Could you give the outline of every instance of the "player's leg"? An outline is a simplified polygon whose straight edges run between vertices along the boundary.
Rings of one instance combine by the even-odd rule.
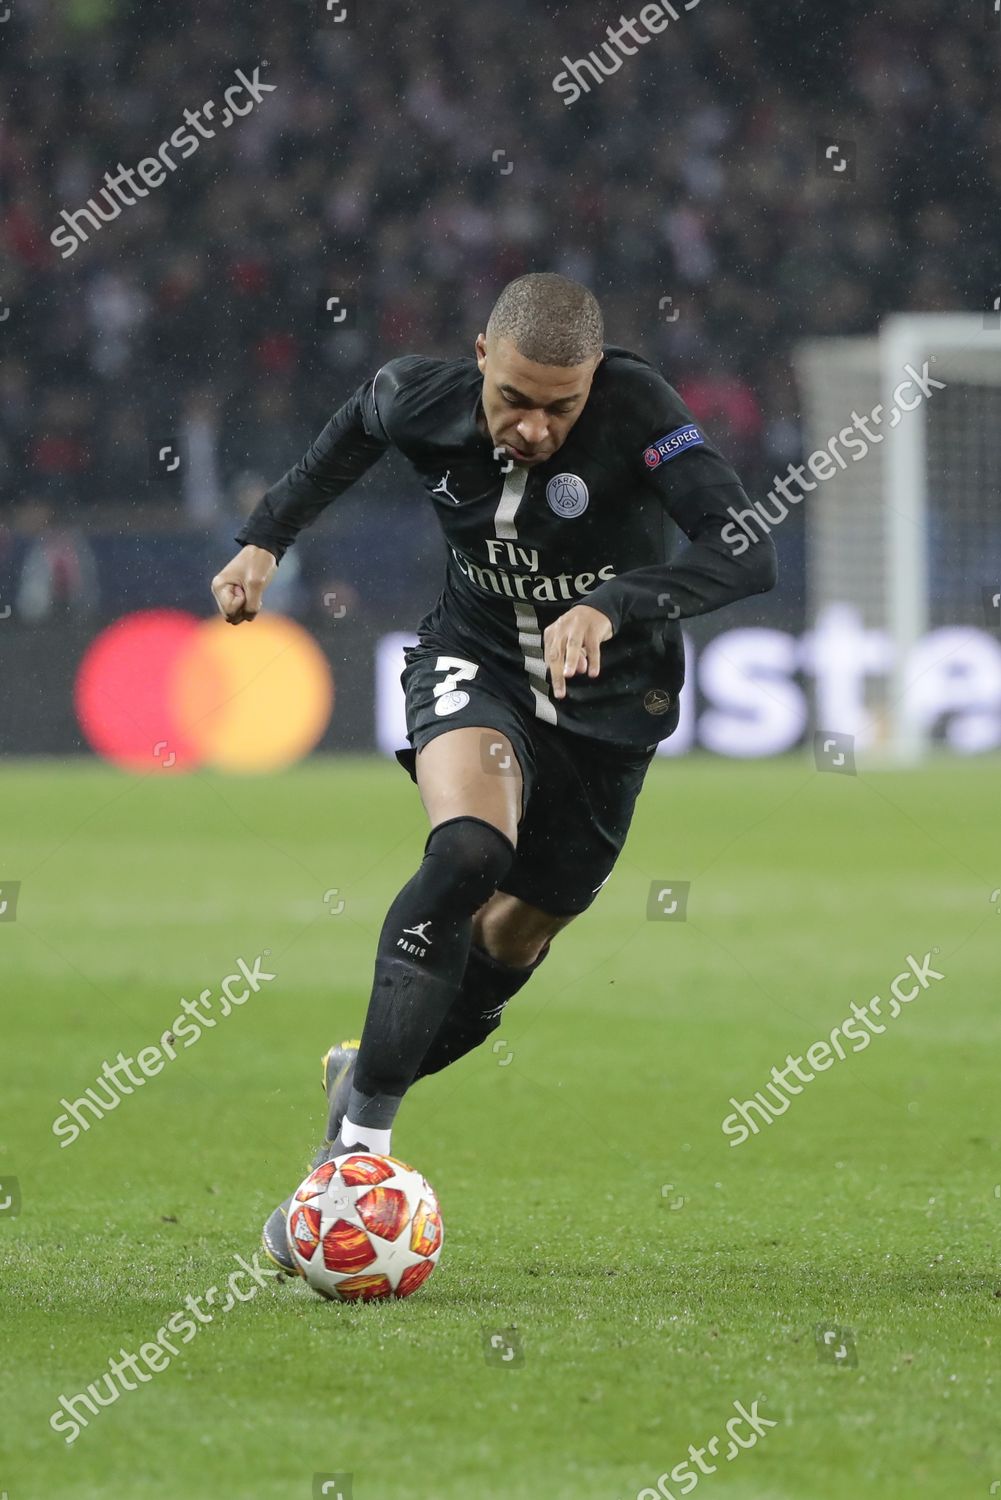
[[[544,956],[552,939],[574,919],[574,915],[556,916],[540,909],[503,890],[497,890],[474,917],[474,940],[477,946],[497,962],[512,968],[534,967]]]
[[[499,731],[479,725],[460,727],[437,735],[417,754],[417,783],[432,826],[421,865],[390,906],[379,940],[373,985],[347,1109],[335,1146],[346,1149],[356,1145],[388,1153],[395,1115],[442,1023],[459,994],[470,953],[474,916],[495,892],[513,862],[522,802],[522,776],[513,745]],[[484,763],[482,748],[487,733],[499,742],[513,774],[495,775]]]
[[[470,950],[474,916],[488,900],[512,863],[522,805],[523,775],[513,745],[501,732],[481,726],[464,726],[435,735],[417,755],[416,778],[432,826],[420,868],[400,892],[387,913],[378,945],[373,986],[360,1046],[331,1050],[324,1062],[324,1078],[330,1102],[326,1140],[313,1165],[354,1146],[387,1154],[391,1148],[391,1131],[396,1112],[445,1016],[457,1001]],[[275,1208],[264,1225],[262,1243],[271,1260],[290,1275],[296,1272],[284,1237],[290,1198]],[[500,745],[510,771],[496,776],[481,756],[484,734]],[[333,1061],[337,1066],[336,1079],[329,1073]]]
[[[526,985],[547,954],[551,938],[591,904],[612,872],[628,832],[635,802],[650,762],[650,752],[616,751],[536,729],[534,734],[535,774],[533,790],[520,828],[516,858],[500,889],[476,916],[470,956],[459,995],[426,1053],[417,1077],[439,1071],[483,1042],[498,1027],[505,1004]]]
[[[573,742],[564,736],[543,737],[535,742],[534,788],[519,829],[516,858],[500,888],[475,912],[469,954],[457,994],[426,1050],[414,1077],[423,1077],[442,1069],[482,1043],[499,1024],[505,1004],[526,984],[547,953],[553,937],[591,904],[610,875],[626,838],[637,797],[650,764],[650,752],[617,752]],[[453,778],[440,785],[434,777],[424,800],[431,816],[446,816],[462,805],[466,760],[451,767]],[[338,1126],[332,1112],[331,1137]],[[482,740],[477,747],[482,761]]]
[[[414,1079],[439,1071],[477,1047],[497,1028],[506,1003],[525,986],[548,952],[551,939],[589,906],[611,874],[628,832],[636,799],[650,763],[650,752],[614,752],[569,741],[565,736],[542,737],[533,747],[538,758],[533,789],[519,830],[517,856],[503,883],[475,913],[469,954],[458,991],[422,1058]],[[442,786],[435,779],[424,800],[432,816],[446,816],[461,804],[465,760],[451,769],[455,775]],[[327,1135],[332,1138],[340,1122],[333,1113]]]
[[[551,940],[574,919],[572,915],[556,917],[505,892],[496,891],[475,916],[471,947],[459,994],[423,1057],[416,1079],[438,1072],[483,1043],[498,1026],[506,1004],[527,984],[548,953]]]
[[[572,916],[555,917],[504,892],[496,891],[473,917],[473,937],[459,992],[428,1048],[413,1081],[439,1071],[482,1044],[498,1026],[506,1004],[526,985],[547,955],[552,938],[573,920]],[[327,1130],[327,1149],[337,1136],[345,1113],[360,1043],[348,1043],[330,1049],[324,1060],[324,1082],[330,1102]]]

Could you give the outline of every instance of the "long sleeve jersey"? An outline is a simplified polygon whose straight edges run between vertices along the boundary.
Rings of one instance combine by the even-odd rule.
[[[583,411],[559,450],[542,465],[524,466],[494,447],[482,421],[482,378],[474,359],[439,360],[409,355],[388,362],[334,415],[301,460],[266,494],[236,540],[270,549],[279,561],[301,530],[394,446],[407,458],[436,514],[446,543],[445,585],[435,605],[417,626],[420,637],[443,645],[489,670],[539,718],[567,731],[629,747],[642,747],[669,735],[676,726],[685,664],[680,622],[774,587],[775,549],[767,536],[750,547],[733,517],[750,504],[740,481],[666,380],[637,354],[607,346]],[[603,647],[600,676],[569,678],[566,699],[554,701],[543,658],[542,633],[549,623],[577,603],[603,611],[615,633]],[[678,531],[687,540],[673,556]]]

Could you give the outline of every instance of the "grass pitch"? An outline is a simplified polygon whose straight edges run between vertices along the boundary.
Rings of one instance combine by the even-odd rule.
[[[394,1148],[436,1184],[447,1224],[443,1261],[425,1289],[403,1305],[335,1306],[279,1281],[205,1325],[160,1372],[100,1412],[70,1445],[48,1425],[58,1400],[98,1380],[121,1350],[138,1351],[192,1295],[225,1281],[237,1254],[252,1255],[265,1212],[295,1184],[323,1123],[320,1052],[361,1024],[381,917],[419,857],[426,826],[415,790],[394,765],[374,761],[319,761],[278,779],[127,777],[90,763],[4,767],[2,881],[21,881],[16,920],[0,917],[4,1010],[3,1201],[16,1177],[21,1197],[0,1213],[4,1347],[1,1490],[62,1500],[307,1500],[335,1475],[344,1500],[625,1500],[694,1488],[668,1475],[686,1459],[703,1492],[751,1500],[887,1500],[987,1495],[1001,1471],[997,1408],[1001,1178],[997,1008],[1001,916],[997,762],[942,763],[918,772],[836,776],[797,759],[772,764],[660,763],[651,772],[622,861],[594,908],[559,939],[538,978],[513,1004],[495,1042],[413,1092],[399,1119]],[[180,1006],[267,948],[277,978],[65,1149],[51,1132],[62,1098],[78,1098],[108,1060],[155,1043]],[[789,1054],[798,1055],[933,948],[944,979],[921,992],[868,1048],[818,1075],[775,1122],[735,1149],[720,1130],[732,1096],[747,1100]],[[728,1463],[726,1438],[696,1466],[687,1451],[723,1434],[736,1400],[776,1424]],[[649,889],[691,881],[687,922],[647,919]]]

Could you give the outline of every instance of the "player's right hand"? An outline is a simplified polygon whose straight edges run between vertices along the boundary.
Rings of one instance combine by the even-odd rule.
[[[212,591],[220,612],[229,623],[235,625],[255,618],[260,611],[263,592],[278,566],[274,555],[266,549],[248,544],[241,550],[226,567],[221,570],[212,581]]]

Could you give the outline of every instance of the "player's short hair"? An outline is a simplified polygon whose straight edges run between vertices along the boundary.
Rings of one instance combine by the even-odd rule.
[[[493,309],[487,327],[488,337],[509,338],[524,358],[540,365],[566,367],[582,364],[602,353],[604,339],[603,317],[598,301],[587,287],[554,273],[531,273],[512,281],[504,288]]]

